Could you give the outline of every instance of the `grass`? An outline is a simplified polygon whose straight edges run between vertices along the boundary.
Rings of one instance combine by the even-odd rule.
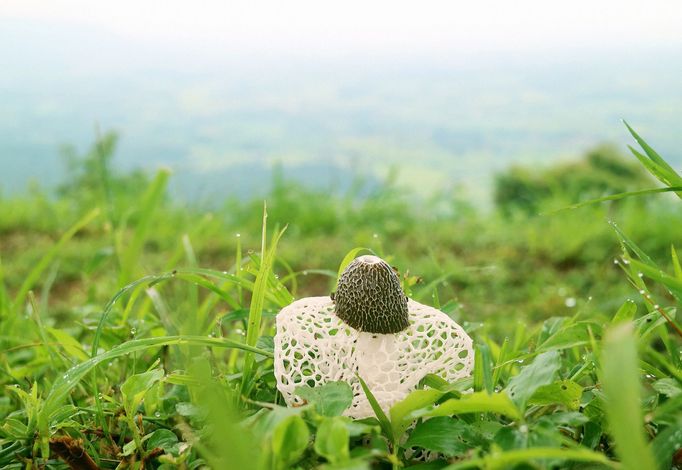
[[[545,188],[553,197],[532,202],[543,213],[578,202],[574,208],[538,217],[507,207],[504,211],[484,212],[446,194],[424,203],[397,187],[371,188],[363,194],[327,194],[278,179],[269,195],[267,213],[258,201],[232,201],[210,214],[200,208],[183,206],[164,197],[168,173],[163,171],[151,179],[114,174],[107,166],[114,145],[99,145],[88,157],[96,179],[106,181],[107,192],[90,185],[52,199],[40,193],[0,201],[0,467],[5,468],[339,468],[670,468],[679,464],[682,445],[682,338],[676,312],[682,297],[682,270],[673,242],[679,243],[680,205],[676,198],[653,194],[651,188],[624,188],[615,199],[599,194],[587,205]],[[400,268],[404,289],[417,300],[434,304],[463,324],[476,343],[474,376],[452,384],[432,375],[424,378],[424,386],[387,411],[375,406],[377,418],[353,421],[342,415],[353,397],[350,388],[341,382],[303,391],[307,404],[287,409],[275,386],[272,364],[274,317],[279,309],[301,296],[329,294],[345,264],[361,253],[378,253]],[[632,130],[641,148],[635,157],[666,186],[655,191],[678,192],[679,175]],[[372,390],[363,387],[372,404]]]

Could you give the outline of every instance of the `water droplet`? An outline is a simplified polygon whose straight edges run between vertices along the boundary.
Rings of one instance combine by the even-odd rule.
[[[639,294],[643,294],[641,295],[645,294],[645,290],[644,289],[640,289],[639,292]]]
[[[308,274],[308,271],[304,271],[301,273],[305,276],[309,275]]]
[[[588,301],[590,301],[594,298],[591,296],[590,296],[588,297]]]
[[[643,274],[642,272],[638,272],[638,277],[643,278]]]
[[[222,273],[223,275],[227,275],[229,273],[227,271],[223,271]]]
[[[658,309],[661,307],[657,304],[656,304],[652,307],[657,310]]]
[[[617,265],[619,264],[619,261],[616,259],[614,259],[614,264]]]
[[[625,265],[631,264],[630,263],[630,261],[628,259],[624,258],[622,259],[624,260],[622,260]]]
[[[136,329],[137,328],[132,327],[134,328],[131,328],[130,332],[131,336],[135,336],[136,332],[137,332]]]
[[[235,234],[236,238],[240,238],[241,237],[240,233],[237,233]]]
[[[576,306],[577,302],[575,298],[573,297],[569,297],[565,299],[565,306],[569,308],[572,308]]]
[[[274,277],[275,279],[279,279],[279,275],[275,274]]]
[[[156,418],[160,418],[161,417],[161,413],[158,411],[157,410],[154,414],[154,415]]]

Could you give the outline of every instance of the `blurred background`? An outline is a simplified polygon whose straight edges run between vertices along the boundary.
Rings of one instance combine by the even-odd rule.
[[[232,265],[238,239],[245,249],[259,250],[263,199],[268,201],[271,226],[290,224],[280,248],[281,268],[296,273],[290,286],[293,294],[326,294],[333,285],[329,275],[352,247],[366,247],[387,258],[403,271],[405,286],[421,299],[451,299],[450,311],[456,316],[462,306],[473,305],[469,319],[478,320],[509,311],[516,317],[544,318],[584,306],[608,313],[633,292],[612,263],[620,248],[607,220],[615,221],[651,254],[667,260],[671,243],[679,242],[680,210],[665,195],[598,205],[548,216],[537,216],[579,201],[656,185],[625,147],[633,141],[620,119],[625,119],[676,168],[682,167],[682,31],[682,5],[676,1],[480,2],[322,2],[310,1],[272,2],[116,2],[4,0],[0,8],[0,247],[9,291],[16,290],[30,269],[77,218],[95,206],[105,210],[101,223],[63,249],[50,302],[68,318],[74,304],[102,305],[117,283],[106,282],[127,239],[142,244],[136,269],[127,268],[126,280],[187,262],[223,269]],[[172,170],[168,183],[152,183],[159,167]],[[164,196],[150,206],[141,205],[156,187]]]
[[[581,1],[561,5],[535,0],[516,2],[427,2],[416,6],[410,2],[208,1],[190,7],[185,1],[151,2],[124,1],[94,5],[84,0],[49,2],[4,0],[0,9],[0,184],[4,194],[22,191],[32,179],[50,188],[64,180],[65,169],[60,155],[65,144],[84,151],[99,133],[115,130],[120,136],[114,165],[123,169],[169,167],[175,170],[171,186],[175,196],[208,203],[227,195],[264,196],[274,166],[280,165],[286,177],[310,185],[348,187],[356,176],[380,181],[395,167],[398,180],[422,196],[455,187],[477,202],[490,201],[491,176],[514,163],[541,165],[577,158],[600,142],[622,143],[626,136],[619,119],[627,119],[677,166],[682,160],[677,132],[682,114],[682,7],[677,1]]]

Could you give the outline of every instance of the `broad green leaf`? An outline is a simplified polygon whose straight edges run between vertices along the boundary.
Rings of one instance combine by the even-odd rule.
[[[442,417],[435,417],[419,423],[411,433],[408,439],[403,446],[405,448],[414,447],[418,447],[436,452],[441,453],[447,456],[453,456],[464,453],[471,447],[463,438],[470,430],[468,424],[460,420],[444,416]]]
[[[526,404],[529,398],[534,394],[537,389],[554,381],[561,364],[560,354],[556,351],[549,351],[541,354],[536,357],[532,363],[522,368],[519,374],[511,378],[506,389],[508,395],[521,410],[525,410]]]
[[[277,460],[279,468],[288,468],[300,458],[307,447],[310,435],[308,428],[304,420],[299,415],[292,415],[281,421],[274,429],[272,439],[272,447],[273,453]]]
[[[341,415],[352,403],[353,397],[353,391],[349,384],[340,380],[335,382],[330,382],[314,388],[307,385],[296,387],[295,394],[307,401],[309,403],[314,405],[318,413],[324,416],[332,417]]]
[[[651,443],[651,449],[654,457],[658,465],[658,470],[667,470],[672,468],[673,455],[682,448],[682,422],[678,422],[675,426],[669,426],[657,435]]]
[[[682,388],[679,382],[671,378],[664,378],[657,381],[653,384],[653,388],[659,393],[671,398],[678,395],[682,394]]]
[[[159,369],[155,369],[150,371],[128,377],[121,387],[121,392],[126,413],[131,416],[135,413],[137,408],[141,403],[148,390],[157,382],[163,378],[164,374],[163,370]]]
[[[176,455],[178,454],[178,437],[170,429],[157,429],[146,438],[145,446],[148,452],[158,447],[166,452]]]
[[[416,410],[435,404],[446,392],[435,389],[425,389],[423,390],[414,390],[405,398],[391,407],[390,412],[391,422],[394,436],[401,436],[414,419],[411,415]]]
[[[413,415],[419,417],[452,416],[451,415],[467,413],[487,413],[487,412],[499,414],[515,419],[520,419],[522,416],[519,410],[505,392],[490,394],[483,392],[476,392],[471,394],[465,395],[458,399],[450,399],[437,406],[431,407],[421,410],[416,411]]]
[[[529,405],[537,405],[541,406],[557,404],[565,406],[570,410],[578,410],[580,406],[580,401],[583,391],[583,387],[576,383],[570,380],[561,380],[548,385],[542,386],[535,391],[528,401]]]
[[[542,352],[549,351],[554,351],[589,344],[591,340],[590,328],[594,334],[600,332],[601,328],[593,322],[580,322],[561,329],[550,337],[540,345],[538,346],[537,350]]]
[[[334,464],[349,460],[349,440],[350,434],[346,423],[346,419],[339,417],[332,418],[325,418],[319,426],[317,430],[314,446],[315,451],[330,462]]]
[[[606,399],[606,413],[608,420],[610,432],[616,443],[616,452],[620,457],[625,470],[635,470],[655,468],[653,457],[645,441],[643,427],[644,422],[641,404],[639,375],[636,339],[633,334],[632,324],[626,323],[617,326],[607,333],[602,351],[601,370],[601,379]]]

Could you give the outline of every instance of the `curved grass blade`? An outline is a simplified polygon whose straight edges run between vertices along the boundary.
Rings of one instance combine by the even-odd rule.
[[[672,176],[675,176],[677,181],[682,183],[682,177],[679,176],[675,171],[653,148],[648,145],[646,141],[639,136],[625,120],[622,121],[630,133],[637,142],[645,152],[649,159],[659,166],[663,168],[668,173]]]
[[[164,337],[147,338],[129,341],[113,348],[73,367],[55,381],[45,400],[41,413],[44,425],[48,423],[50,415],[68,395],[71,389],[77,385],[88,373],[101,363],[118,357],[152,348],[171,345],[183,345],[228,348],[235,348],[271,358],[273,353],[232,340],[217,338],[212,338],[201,336],[168,336]]]
[[[480,458],[470,460],[445,467],[448,470],[463,470],[473,468],[484,468],[489,469],[510,468],[517,464],[536,460],[555,459],[569,461],[594,462],[599,463],[611,468],[620,468],[617,463],[610,460],[604,455],[584,448],[568,449],[545,447],[547,448],[537,447],[535,448],[512,450],[493,454]]]
[[[677,192],[682,191],[682,186],[669,186],[671,187],[659,188],[653,188],[641,190],[625,192],[588,200],[551,211],[540,214],[543,215],[553,215],[560,212],[580,208],[589,205],[609,201],[618,200],[630,197],[642,196],[652,194],[670,192]]]
[[[344,257],[340,263],[336,278],[338,283],[338,279],[346,268],[354,258],[356,258],[359,253],[363,251],[367,251],[371,253],[375,253],[371,249],[363,247],[357,247],[350,250]]]

